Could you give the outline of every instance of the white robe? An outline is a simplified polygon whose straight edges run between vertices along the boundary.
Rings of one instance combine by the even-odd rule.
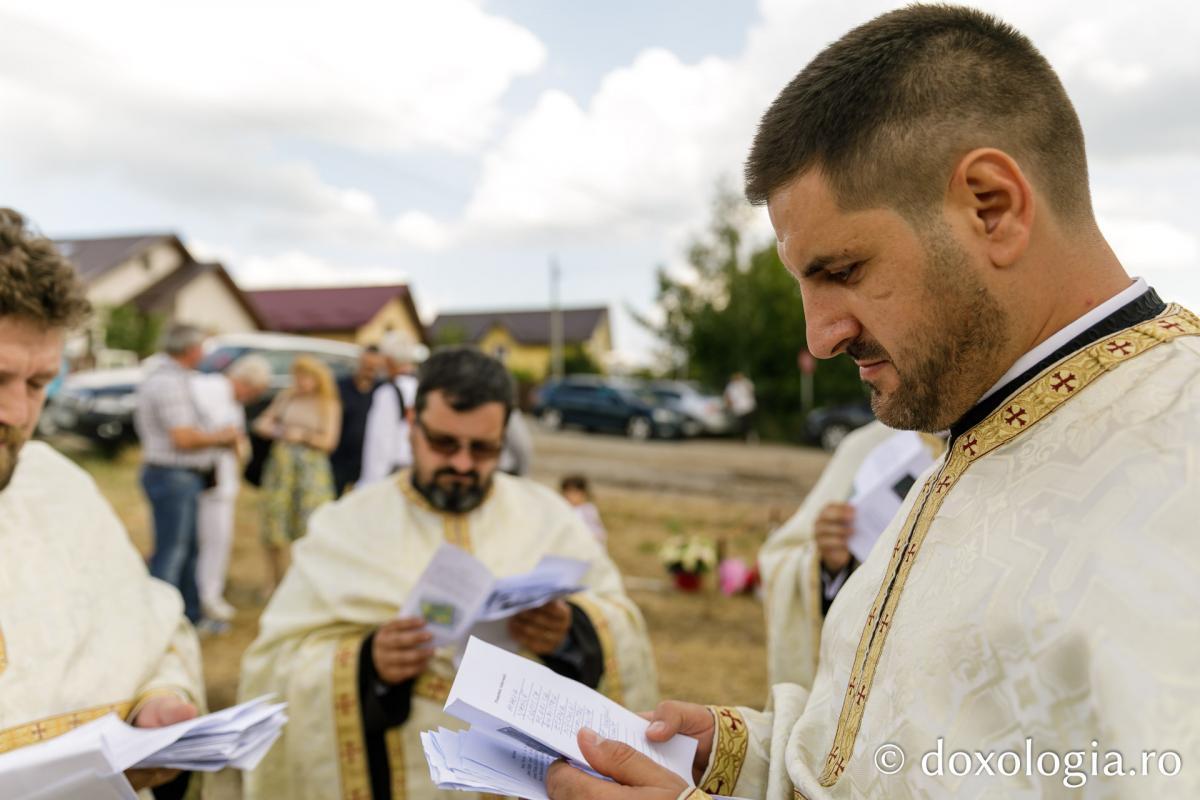
[[[910,497],[867,561],[849,578],[824,625],[819,666],[811,692],[787,684],[774,687],[774,713],[729,710],[722,716],[706,791],[783,800],[806,798],[1097,798],[1200,797],[1200,359],[1200,320],[1173,305],[1159,317],[1105,338],[1053,365],[1003,402],[995,413],[953,441],[951,450]],[[1117,766],[1110,753],[1121,753],[1121,777],[1102,774]]]
[[[146,699],[162,693],[176,694],[203,708],[204,701],[199,648],[194,632],[182,612],[182,601],[176,589],[151,577],[113,510],[86,472],[43,443],[34,441],[23,447],[12,482],[0,494],[0,753],[51,738],[111,711],[132,718]]]
[[[411,486],[407,471],[392,479],[359,489],[320,509],[310,519],[308,534],[294,545],[294,563],[261,619],[259,636],[244,658],[240,693],[243,699],[274,691],[289,703],[289,725],[280,741],[246,783],[246,798],[330,799],[371,797],[358,694],[358,655],[365,635],[395,616],[439,545],[446,541],[469,550],[498,577],[529,571],[547,553],[588,560],[592,567],[583,580],[587,590],[568,599],[586,613],[599,638],[605,662],[600,690],[635,710],[652,708],[658,696],[653,661],[641,614],[624,592],[616,567],[563,499],[538,483],[497,473],[490,495],[480,507],[466,515],[437,513]],[[462,794],[435,790],[418,736],[421,730],[462,725],[441,710],[454,674],[447,651],[442,651],[415,684],[409,720],[386,735],[394,799],[440,797],[462,800]]]
[[[767,634],[768,684],[793,683],[810,688],[816,670],[821,627],[824,621],[822,606],[823,589],[819,556],[814,537],[815,522],[824,506],[834,502],[846,502],[851,496],[856,473],[871,451],[897,432],[875,421],[846,436],[834,453],[819,479],[792,517],[769,537],[758,554],[759,571],[762,577]]]

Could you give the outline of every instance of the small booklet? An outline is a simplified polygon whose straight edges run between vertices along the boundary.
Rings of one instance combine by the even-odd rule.
[[[462,549],[449,544],[442,544],[419,578],[401,610],[401,616],[423,616],[436,648],[464,640],[478,624],[499,621],[527,609],[539,607],[552,600],[582,591],[582,580],[589,567],[586,561],[556,556],[546,556],[528,573],[496,579],[483,563]]]
[[[278,737],[286,721],[285,704],[271,704],[268,697],[263,697],[185,722],[158,728],[138,728],[129,725],[112,713],[50,740],[0,755],[0,798],[19,797],[29,800],[109,800],[136,800],[136,795],[122,773],[131,768],[163,768],[213,772],[226,767],[254,769]]]
[[[544,775],[551,762],[561,757],[591,772],[577,742],[578,732],[586,726],[604,737],[621,741],[680,776],[688,785],[692,785],[692,766],[697,744],[691,737],[677,736],[664,743],[649,742],[645,734],[649,722],[587,686],[559,675],[544,666],[473,637],[469,641],[445,706],[445,712],[471,725],[467,731],[423,731],[422,740],[433,781],[441,788],[520,796],[532,800],[545,800]]]

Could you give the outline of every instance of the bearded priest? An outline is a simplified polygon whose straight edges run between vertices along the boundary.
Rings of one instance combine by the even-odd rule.
[[[782,260],[802,288],[809,350],[826,359],[845,352],[857,362],[880,420],[891,427],[950,434],[947,454],[924,475],[865,562],[849,577],[825,621],[812,691],[786,684],[774,687],[772,713],[666,703],[656,713],[652,739],[681,731],[698,739],[697,788],[585,730],[579,738],[591,765],[621,786],[557,763],[547,778],[553,800],[587,796],[649,800],[709,793],[776,800],[846,798],[1199,797],[1200,780],[1200,321],[1126,273],[1093,219],[1081,125],[1057,75],[1029,39],[985,12],[947,5],[916,5],[889,12],[853,30],[823,51],[784,89],[763,117],[747,165],[747,196],[768,207]]]
[[[176,588],[151,577],[112,507],[89,475],[44,442],[30,441],[45,403],[47,386],[61,370],[65,336],[84,322],[91,311],[76,270],[48,239],[32,231],[20,213],[0,207],[0,753],[48,740],[107,714],[116,713],[137,727],[156,727],[193,718],[204,705],[199,646]],[[125,774],[135,789],[155,788],[181,796],[189,777],[168,770],[131,770]]]
[[[419,737],[420,731],[461,725],[441,711],[455,674],[454,648],[431,648],[431,635],[421,618],[398,616],[411,590],[440,545],[446,542],[469,551],[497,577],[529,572],[546,554],[586,560],[585,591],[510,617],[506,631],[526,655],[629,706],[645,708],[656,700],[656,680],[649,643],[639,610],[625,594],[616,568],[574,511],[554,491],[528,480],[500,473],[497,469],[515,391],[501,362],[467,347],[439,351],[422,364],[410,422],[414,468],[353,492],[313,514],[307,535],[296,546],[293,565],[262,617],[259,637],[244,657],[241,693],[245,698],[273,691],[289,702],[290,725],[267,758],[247,780],[247,798],[398,800],[462,795],[438,791],[432,784]]]

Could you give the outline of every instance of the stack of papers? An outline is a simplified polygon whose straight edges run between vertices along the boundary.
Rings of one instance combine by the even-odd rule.
[[[538,607],[558,598],[581,591],[583,578],[589,567],[587,561],[546,555],[529,573],[496,579],[483,563],[462,549],[448,544],[442,544],[419,578],[401,610],[401,616],[423,616],[436,648],[460,642],[479,625],[504,619],[525,610]]]
[[[470,724],[469,730],[458,732],[443,729],[421,733],[432,780],[440,788],[512,795],[537,800],[545,799],[544,772],[555,759],[564,758],[581,768],[589,769],[577,742],[578,732],[586,726],[606,738],[621,741],[677,774],[691,786],[692,765],[697,744],[691,737],[677,736],[665,743],[652,743],[644,736],[649,722],[604,696],[543,666],[473,637],[469,640],[444,711]]]
[[[0,755],[0,798],[19,797],[29,800],[136,800],[136,795],[122,773],[131,768],[162,768],[207,771],[216,771],[229,766],[245,770],[255,767],[278,737],[286,719],[284,704],[272,704],[264,697],[208,715],[161,728],[138,728],[128,725],[112,713],[54,739]]]

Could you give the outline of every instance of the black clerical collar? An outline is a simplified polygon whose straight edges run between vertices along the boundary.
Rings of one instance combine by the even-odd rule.
[[[981,422],[1000,407],[1016,391],[1058,361],[1104,338],[1160,315],[1167,306],[1152,288],[1151,288],[1071,339],[1025,371],[997,388],[950,427],[951,441]]]

